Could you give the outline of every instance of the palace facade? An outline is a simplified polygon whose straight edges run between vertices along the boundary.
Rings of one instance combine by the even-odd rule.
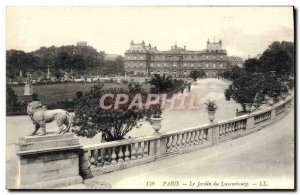
[[[230,67],[230,63],[228,63],[227,54],[226,50],[222,49],[222,41],[216,42],[210,42],[208,39],[206,49],[199,51],[191,51],[186,49],[186,46],[182,47],[178,47],[177,45],[171,46],[171,49],[167,51],[160,51],[155,47],[150,44],[146,45],[144,41],[141,43],[135,43],[131,41],[129,49],[125,53],[125,71],[127,75],[138,76],[150,76],[154,74],[164,74],[171,75],[174,77],[188,77],[192,70],[204,70],[208,77],[216,77],[218,72],[222,72]]]

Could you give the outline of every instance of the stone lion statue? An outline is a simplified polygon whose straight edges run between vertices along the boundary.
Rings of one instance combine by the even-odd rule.
[[[49,110],[44,106],[43,106],[41,102],[37,101],[31,101],[27,106],[27,112],[35,126],[35,128],[31,134],[30,135],[30,136],[37,135],[37,132],[40,128],[42,132],[38,135],[45,135],[46,133],[46,123],[49,123],[53,121],[56,121],[58,129],[57,133],[60,134],[69,132],[73,124],[73,118],[67,111],[60,109]],[[64,126],[65,124],[66,128],[64,130]]]

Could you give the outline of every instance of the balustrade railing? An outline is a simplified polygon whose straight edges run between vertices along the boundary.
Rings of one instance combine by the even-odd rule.
[[[246,127],[247,119],[241,119],[243,120],[238,119],[238,120],[219,125],[219,136],[220,138],[235,134],[241,134],[244,129],[245,131]]]
[[[191,151],[200,149],[204,147],[209,146],[222,141],[232,139],[239,136],[245,135],[257,130],[288,113],[291,109],[293,97],[289,97],[283,102],[279,102],[279,103],[260,111],[255,112],[247,115],[243,115],[226,121],[218,122],[191,128],[185,129],[179,131],[156,134],[147,137],[135,138],[92,145],[85,146],[82,148],[90,164],[90,168],[95,176],[107,172],[115,171],[124,168],[153,161],[158,158]]]
[[[264,112],[260,114],[254,116],[254,123],[255,125],[260,123],[265,122],[271,119],[271,111],[267,111],[269,112]]]
[[[205,144],[208,140],[207,139],[208,129],[206,128],[201,129],[195,128],[196,129],[187,130],[165,137],[166,141],[166,153],[170,153],[180,151],[187,148]]]

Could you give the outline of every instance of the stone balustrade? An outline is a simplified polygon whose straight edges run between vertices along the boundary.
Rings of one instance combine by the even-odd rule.
[[[28,189],[38,188],[39,189],[45,189],[82,183],[82,178],[84,179],[114,171],[155,161],[155,160],[194,151],[217,144],[224,141],[229,140],[252,133],[283,118],[292,108],[293,102],[293,96],[289,96],[285,100],[265,109],[230,119],[231,120],[221,121],[195,127],[187,128],[182,130],[163,133],[155,133],[150,136],[122,140],[91,145],[81,146],[77,137],[72,134],[62,134],[64,135],[51,134],[44,136],[25,137],[20,139],[18,155],[19,157],[19,188]]]
[[[243,115],[229,120],[217,122],[181,130],[164,133],[155,134],[151,136],[123,140],[84,146],[82,149],[87,160],[84,167],[88,168],[91,172],[93,176],[99,175],[110,172],[154,161],[158,159],[193,151],[216,144],[220,142],[232,139],[252,133],[262,128],[275,122],[283,117],[291,110],[293,98],[294,97],[290,96],[283,101],[281,101],[271,107],[248,114]]]

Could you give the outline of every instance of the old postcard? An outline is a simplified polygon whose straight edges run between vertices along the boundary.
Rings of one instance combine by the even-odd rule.
[[[118,189],[163,190],[213,190],[236,189],[243,190],[284,189],[291,190],[295,188],[294,91],[295,77],[294,8],[290,6],[280,7],[201,7],[197,6],[179,7],[153,7],[49,6],[7,6],[6,11],[6,160],[6,189],[75,189],[114,190]]]

